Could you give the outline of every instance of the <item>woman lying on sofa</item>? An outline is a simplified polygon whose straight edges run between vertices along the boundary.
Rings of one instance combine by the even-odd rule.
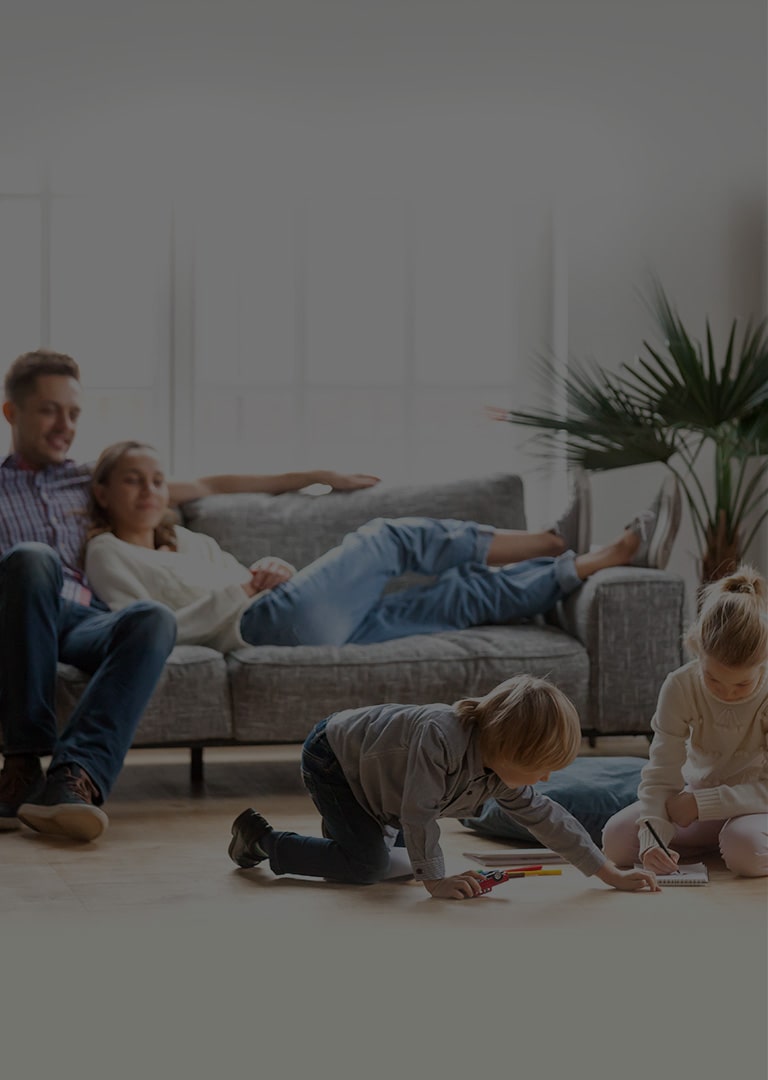
[[[583,550],[585,504],[579,494],[553,530],[537,533],[499,529],[475,522],[426,518],[376,519],[344,537],[340,544],[298,572],[283,560],[267,556],[246,568],[206,535],[168,524],[168,485],[156,451],[145,444],[130,441],[113,444],[102,453],[93,473],[91,530],[85,558],[86,573],[97,594],[115,611],[141,598],[162,601],[176,613],[179,644],[207,645],[223,652],[247,645],[319,645],[368,644],[411,635],[511,622],[546,612],[601,568],[625,565],[664,567],[679,523],[679,495],[676,488],[663,487],[651,508],[639,514],[613,543],[592,551]],[[407,572],[437,576],[435,583],[382,595],[387,582]]]

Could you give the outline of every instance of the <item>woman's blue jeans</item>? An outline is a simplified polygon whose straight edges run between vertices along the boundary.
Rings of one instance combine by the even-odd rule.
[[[322,819],[325,838],[309,837],[290,832],[271,831],[260,842],[270,858],[270,866],[274,873],[320,877],[339,882],[371,884],[387,876],[390,864],[390,851],[396,839],[395,829],[386,829],[369,814],[356,799],[328,742],[325,730],[327,718],[315,725],[304,743],[301,762],[303,781]]]
[[[138,602],[116,613],[78,605],[61,597],[62,573],[60,556],[46,545],[31,542],[16,545],[0,557],[0,711],[4,753],[52,754],[51,767],[71,762],[84,768],[105,800],[118,775],[140,719],[176,640],[176,619],[168,607],[152,602]],[[55,702],[57,660],[73,665],[92,676],[60,738],[57,733]]]
[[[240,628],[244,640],[254,645],[370,644],[415,634],[426,634],[486,624],[501,624],[544,613],[582,584],[574,567],[573,551],[555,558],[542,557],[491,569],[485,561],[495,529],[490,526],[450,519],[404,518],[376,519],[347,535],[336,547],[297,573],[291,580],[259,596],[241,617]],[[384,595],[385,586],[393,579],[409,572],[438,577],[434,583]]]

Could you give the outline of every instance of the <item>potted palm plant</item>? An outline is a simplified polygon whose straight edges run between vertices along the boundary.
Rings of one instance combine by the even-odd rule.
[[[768,512],[759,510],[768,491],[768,468],[756,459],[768,453],[768,336],[765,319],[755,327],[750,320],[737,346],[737,322],[733,321],[722,359],[718,360],[708,319],[705,344],[692,340],[660,284],[654,281],[649,305],[666,342],[661,352],[644,341],[647,354],[611,373],[596,364],[571,363],[565,374],[550,360],[540,357],[541,374],[564,406],[559,410],[497,412],[498,418],[538,430],[539,448],[549,455],[564,452],[569,463],[591,470],[605,470],[661,461],[676,475],[686,498],[700,550],[700,575],[703,583],[727,574],[738,564]],[[701,478],[701,461],[708,458],[711,450],[715,482],[707,488]]]

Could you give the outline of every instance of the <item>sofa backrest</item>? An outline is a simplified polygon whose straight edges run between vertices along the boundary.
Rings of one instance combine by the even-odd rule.
[[[346,493],[335,492],[319,496],[297,493],[279,495],[247,494],[210,496],[184,505],[183,523],[190,529],[208,534],[246,566],[264,555],[279,556],[301,568],[339,542],[345,534],[374,518],[385,517],[423,516],[472,520],[505,528],[522,529],[526,527],[523,498],[523,485],[519,476],[503,474],[474,480],[464,480],[428,485],[390,486],[380,484],[370,489]]]

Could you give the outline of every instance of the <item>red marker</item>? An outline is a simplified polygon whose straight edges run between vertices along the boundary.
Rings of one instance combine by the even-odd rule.
[[[507,871],[496,871],[484,874],[480,884],[480,893],[474,895],[482,895],[487,893],[497,886],[509,880],[514,877],[525,877],[524,871],[516,871],[511,873]]]
[[[523,878],[528,876],[561,875],[561,870],[544,869],[540,866],[530,866],[501,871],[485,872],[480,883],[480,892],[474,895],[483,895],[489,892],[498,885],[515,878]]]

